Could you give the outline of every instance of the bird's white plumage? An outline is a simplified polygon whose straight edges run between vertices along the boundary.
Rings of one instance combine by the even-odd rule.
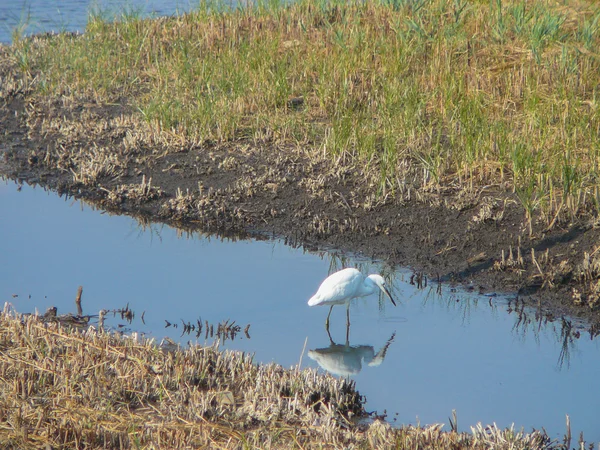
[[[394,305],[396,304],[386,286],[385,280],[380,275],[374,274],[365,277],[359,270],[352,268],[346,268],[335,273],[326,278],[321,284],[317,291],[308,301],[308,306],[316,306],[327,305],[332,308],[334,305],[347,304],[353,299],[370,295],[376,292],[380,289],[388,296]],[[331,308],[326,323],[328,329]],[[347,312],[348,322],[349,316]]]
[[[308,302],[308,306],[327,305],[331,305],[344,304],[350,299],[370,294],[369,293],[361,294],[361,289],[365,279],[364,275],[356,269],[352,268],[348,268],[339,271],[331,275],[323,281],[317,291]]]

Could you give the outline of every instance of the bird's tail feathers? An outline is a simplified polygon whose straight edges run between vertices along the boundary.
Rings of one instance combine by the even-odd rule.
[[[318,304],[320,300],[320,296],[316,295],[315,295],[308,300],[308,305],[310,306],[314,306]]]

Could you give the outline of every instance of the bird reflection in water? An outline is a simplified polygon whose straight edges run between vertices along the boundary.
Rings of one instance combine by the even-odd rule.
[[[330,342],[329,347],[309,350],[308,355],[310,358],[317,362],[320,367],[332,374],[339,376],[349,376],[358,374],[361,370],[364,362],[371,367],[376,367],[382,364],[388,349],[395,337],[395,331],[392,335],[381,349],[376,354],[373,346],[367,345],[362,345],[350,346],[347,332],[346,337],[346,343],[342,345],[334,343],[328,330]]]

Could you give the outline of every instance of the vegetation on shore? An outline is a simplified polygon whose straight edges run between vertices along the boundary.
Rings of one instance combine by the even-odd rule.
[[[361,398],[351,381],[320,374],[311,369],[286,369],[276,365],[256,365],[250,355],[220,350],[214,346],[167,350],[150,341],[140,341],[90,328],[84,331],[64,327],[58,323],[43,323],[40,317],[14,315],[5,310],[0,317],[0,438],[3,448],[37,449],[42,447],[61,448],[310,448],[519,449],[560,448],[559,443],[551,442],[545,434],[535,431],[529,434],[478,425],[469,433],[443,432],[441,425],[394,428],[378,420],[369,425],[355,423],[352,418],[364,415]]]
[[[229,233],[269,227],[299,243],[332,240],[327,245],[349,244],[356,250],[401,262],[459,282],[484,271],[495,285],[529,294],[548,287],[571,309],[600,321],[599,183],[600,149],[599,81],[600,7],[588,1],[510,0],[385,0],[371,2],[306,0],[290,3],[273,0],[232,8],[204,0],[195,11],[175,17],[146,19],[135,13],[122,13],[114,23],[101,14],[91,15],[85,34],[64,33],[23,38],[16,29],[12,46],[0,46],[0,103],[5,134],[0,137],[12,175],[98,200],[103,207],[148,214],[155,219]]]
[[[331,158],[362,161],[377,181],[378,196],[418,196],[428,192],[479,192],[492,186],[514,191],[524,210],[531,234],[532,222],[539,219],[549,227],[581,217],[596,216],[600,208],[600,108],[598,100],[600,80],[600,8],[593,3],[544,1],[391,0],[370,2],[303,0],[289,4],[275,0],[232,9],[204,0],[196,11],[173,18],[145,19],[136,14],[124,14],[113,24],[99,15],[92,16],[84,36],[64,34],[34,43],[24,38],[13,44],[12,55],[37,92],[67,101],[70,97],[107,104],[126,101],[144,118],[153,133],[168,135],[171,142],[198,143],[249,140],[258,143],[268,140],[320,149]]]
[[[536,220],[543,230],[584,220],[596,226],[600,203],[600,119],[597,95],[600,84],[600,7],[587,2],[426,0],[396,0],[365,2],[303,0],[289,4],[273,0],[231,10],[206,1],[195,11],[178,17],[151,19],[125,13],[115,23],[93,15],[85,33],[18,38],[11,47],[0,49],[0,65],[10,65],[0,81],[0,101],[23,94],[27,135],[51,136],[54,143],[25,157],[28,166],[40,165],[72,175],[73,184],[96,186],[110,203],[161,201],[161,218],[202,222],[207,217],[248,225],[246,210],[226,202],[266,189],[273,192],[298,180],[309,195],[342,204],[344,211],[371,210],[381,202],[414,199],[462,199],[471,206],[486,192],[512,192],[523,209],[530,237]],[[179,446],[263,447],[540,448],[550,445],[544,435],[476,428],[470,434],[441,431],[440,427],[392,429],[379,421],[367,427],[353,424],[349,413],[362,414],[353,385],[308,371],[256,366],[248,355],[221,352],[211,347],[164,352],[156,346],[91,331],[82,333],[4,314],[0,318],[0,438],[9,446],[34,449],[47,444],[57,448]],[[232,154],[217,162],[224,173],[239,165],[234,151],[253,156],[248,147],[288,149],[295,154],[271,159],[259,176],[249,168],[233,187],[184,189],[170,196],[140,169],[181,150],[201,147],[208,150],[195,158],[213,158],[210,148],[224,143]],[[573,291],[574,302],[596,308],[600,301],[600,254],[592,247],[579,266],[566,255],[531,254],[531,264],[523,259],[518,245],[497,256],[496,270],[523,273],[529,264],[543,285],[554,286],[574,278],[589,290]],[[372,195],[346,197],[326,191],[330,179],[345,180],[347,167],[359,168]],[[316,236],[357,231],[353,216],[341,221],[303,212],[295,220],[306,219]],[[503,211],[491,199],[471,221],[500,221]],[[327,160],[339,169],[331,178],[311,169]],[[374,220],[367,233],[388,234],[393,226]],[[280,213],[270,206],[259,212],[265,223]],[[121,184],[128,170],[141,178],[141,183]],[[115,115],[98,115],[94,105],[108,110],[118,104]],[[458,244],[450,240],[440,252],[452,250]]]

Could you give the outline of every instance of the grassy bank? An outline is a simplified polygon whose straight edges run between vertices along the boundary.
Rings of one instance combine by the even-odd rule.
[[[99,16],[93,16],[83,36],[64,35],[41,41],[19,40],[11,54],[36,91],[45,96],[82,99],[101,103],[128,102],[153,131],[179,143],[196,143],[237,141],[294,143],[345,160],[358,158],[376,179],[379,195],[408,195],[421,192],[476,192],[491,185],[515,191],[529,222],[539,218],[549,226],[589,214],[597,215],[600,205],[600,109],[598,101],[600,78],[600,8],[588,2],[440,0],[353,2],[306,0],[287,5],[277,1],[259,2],[257,6],[228,10],[206,1],[195,11],[180,17],[145,20],[136,15],[123,15],[117,23],[110,23]]]
[[[276,365],[256,365],[248,354],[217,350],[215,346],[187,348],[175,351],[166,351],[149,342],[142,342],[90,329],[84,332],[64,328],[55,323],[43,323],[39,318],[0,313],[0,442],[3,448],[160,448],[371,448],[454,449],[458,448],[535,449],[554,446],[545,435],[535,432],[530,434],[477,426],[469,433],[441,432],[441,426],[392,428],[379,420],[370,425],[356,425],[352,419],[364,414],[360,397],[352,382],[318,374],[313,370],[285,369]]]

